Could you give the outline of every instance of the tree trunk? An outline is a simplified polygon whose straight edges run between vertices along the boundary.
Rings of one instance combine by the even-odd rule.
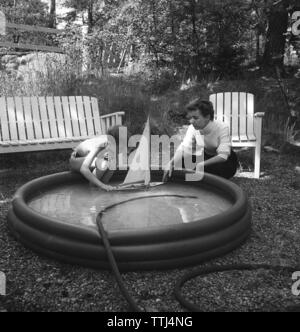
[[[256,63],[260,63],[260,35],[258,31],[256,34]]]
[[[199,41],[197,31],[197,26],[196,7],[196,2],[197,1],[193,0],[190,2],[190,6],[192,29],[193,33],[192,38],[192,44],[194,48],[194,52],[195,54],[192,58],[192,69],[194,74],[198,74],[200,70],[200,65],[199,67],[198,60],[200,59],[199,48]]]
[[[91,33],[93,29],[94,25],[93,10],[93,0],[91,0],[89,1],[88,12],[88,32]]]
[[[173,72],[176,72],[176,69],[181,67],[182,63],[178,58],[179,58],[178,45],[176,31],[176,17],[175,6],[173,3],[174,0],[169,0],[169,7],[170,25],[172,33],[173,49],[172,54],[173,60],[172,62]]]
[[[267,33],[267,37],[264,55],[263,58],[263,63],[264,67],[269,67],[278,66],[279,68],[283,68],[286,39],[285,35],[287,32],[289,20],[287,8],[284,3],[277,6],[272,7],[270,11],[268,19],[269,25]]]
[[[158,52],[156,46],[156,41],[158,37],[157,26],[157,20],[156,7],[155,0],[152,0],[151,3],[152,14],[153,24],[153,33],[155,38],[155,42],[154,43],[150,43],[150,45],[152,49],[156,59],[156,65],[158,69],[159,67],[159,59]]]
[[[49,27],[52,28],[56,28],[56,0],[50,0],[50,18]]]

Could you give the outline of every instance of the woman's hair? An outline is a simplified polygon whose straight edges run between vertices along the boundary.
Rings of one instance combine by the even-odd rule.
[[[214,109],[213,105],[210,101],[202,100],[201,98],[197,98],[191,102],[186,106],[187,111],[195,111],[199,110],[202,114],[205,117],[210,116],[210,120],[213,121],[214,121]]]

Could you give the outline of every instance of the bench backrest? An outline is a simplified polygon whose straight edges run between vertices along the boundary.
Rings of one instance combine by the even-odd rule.
[[[85,137],[94,136],[103,133],[106,129],[106,124],[105,119],[101,120],[99,111],[98,102],[96,98],[78,96],[75,97],[0,97],[0,141],[16,141],[58,138]]]
[[[225,122],[229,125],[233,142],[234,141],[256,140],[254,124],[254,95],[249,93],[239,92],[229,92],[225,93],[221,93],[210,95],[210,101],[213,103],[215,111],[215,119],[221,121]]]

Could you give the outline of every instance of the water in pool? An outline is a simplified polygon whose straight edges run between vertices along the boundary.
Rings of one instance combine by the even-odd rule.
[[[63,222],[91,227],[96,227],[96,218],[99,212],[106,207],[118,202],[141,196],[146,198],[119,205],[107,211],[102,220],[107,230],[112,231],[149,228],[155,228],[172,224],[190,223],[191,222],[220,214],[229,209],[232,205],[231,201],[225,197],[206,188],[202,188],[178,184],[170,183],[144,191],[127,191],[106,193],[90,186],[87,184],[78,184],[61,186],[48,191],[37,196],[29,202],[29,206],[36,211],[43,215],[57,219]],[[168,195],[193,196],[198,198],[161,197],[149,198],[152,195]]]

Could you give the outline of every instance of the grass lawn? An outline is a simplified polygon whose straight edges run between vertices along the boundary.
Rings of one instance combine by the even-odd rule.
[[[25,156],[18,156],[14,159],[0,164],[0,270],[7,275],[7,296],[0,296],[0,311],[81,311],[122,312],[128,309],[110,272],[93,270],[64,264],[38,255],[25,248],[12,237],[7,226],[6,216],[14,194],[17,189],[28,181],[41,176],[67,170],[68,153],[63,152],[55,156],[47,154],[32,160]],[[232,180],[249,195],[253,210],[253,229],[250,237],[244,245],[228,255],[205,264],[258,263],[296,267],[294,271],[300,271],[300,199],[299,188],[296,184],[295,166],[300,166],[300,154],[287,154],[263,153],[262,168],[264,175],[260,180],[238,177]],[[184,288],[185,294],[201,305],[202,311],[277,311],[296,310],[300,303],[300,297],[292,295],[292,276],[290,272],[276,272],[268,270],[258,270],[250,272],[232,272],[215,274],[189,282]],[[175,299],[173,292],[176,281],[190,269],[156,272],[138,272],[125,274],[124,279],[140,305],[146,307],[151,311],[171,311],[180,312],[184,310]]]

